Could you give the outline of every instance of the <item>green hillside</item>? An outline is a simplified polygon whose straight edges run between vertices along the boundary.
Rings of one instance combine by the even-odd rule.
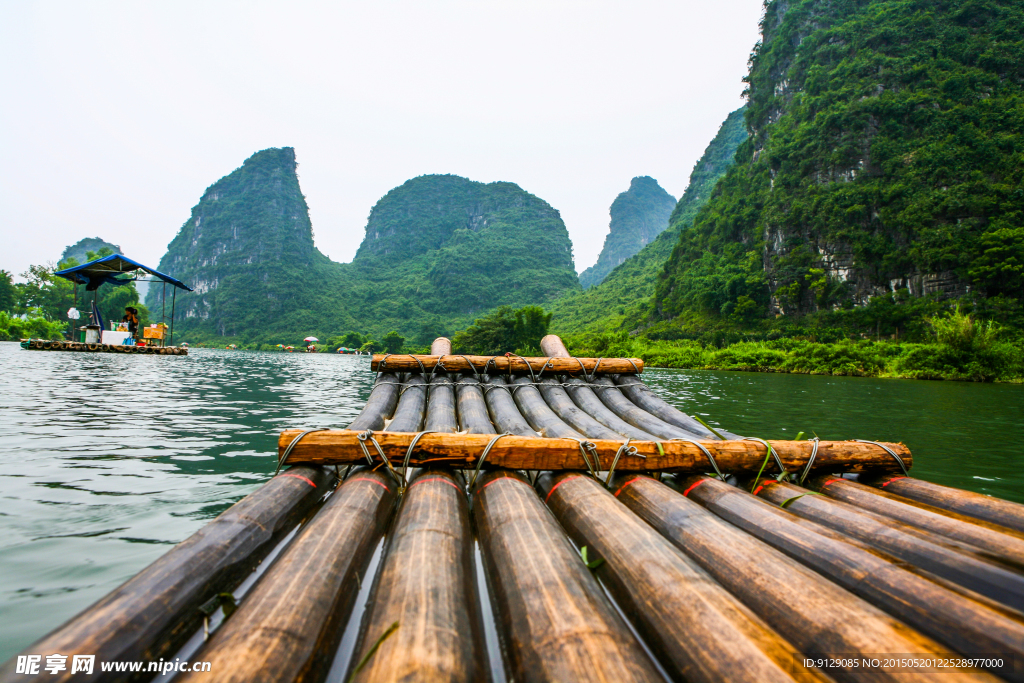
[[[62,262],[73,259],[80,264],[86,263],[88,259],[86,256],[88,252],[98,253],[105,248],[116,254],[122,253],[121,247],[117,245],[110,243],[98,237],[93,238],[84,238],[80,240],[73,245],[66,247],[57,262]]]
[[[298,183],[294,149],[284,148],[258,151],[239,168],[208,188],[169,247],[158,268],[193,286],[195,293],[177,293],[175,337],[193,341],[252,343],[295,342],[310,334],[325,340],[353,331],[379,340],[392,329],[414,342],[467,327],[476,315],[499,306],[545,303],[578,288],[568,233],[556,210],[512,183],[479,183],[455,176],[421,176],[391,191],[372,209],[362,246],[351,264],[334,263],[316,249],[306,203]],[[160,311],[162,290],[152,287],[147,302],[151,310]]]
[[[611,205],[609,231],[596,264],[582,271],[578,279],[585,290],[600,283],[615,267],[641,250],[668,227],[670,218],[677,201],[652,178],[643,176],[633,178],[628,190],[618,195]]]
[[[584,291],[572,293],[556,301],[548,308],[553,312],[552,331],[564,335],[620,329],[646,316],[661,268],[672,252],[681,231],[689,227],[698,210],[708,199],[716,183],[731,165],[737,148],[747,135],[741,107],[728,116],[692,171],[687,188],[671,214],[669,227],[639,252],[619,265],[599,284]]]
[[[737,160],[674,250],[657,287],[653,321],[662,320],[649,334],[662,338],[686,336],[709,325],[726,324],[753,329],[835,329],[922,339],[931,333],[924,316],[949,308],[949,298],[962,298],[975,314],[1019,325],[1024,272],[1024,2],[1003,0],[836,0],[776,0],[767,4],[761,40],[751,59],[746,120],[752,136],[738,148]]]

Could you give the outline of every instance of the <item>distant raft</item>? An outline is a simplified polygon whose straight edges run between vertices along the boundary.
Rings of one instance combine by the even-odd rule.
[[[119,345],[95,343],[86,343],[61,340],[23,339],[20,343],[21,348],[29,350],[66,351],[92,353],[118,353],[152,355],[188,355],[188,347],[170,346],[165,347],[153,346]]]
[[[88,653],[112,660],[178,659],[208,663],[217,681],[359,681],[481,681],[500,667],[510,681],[930,681],[938,671],[956,681],[1024,680],[1024,506],[910,478],[912,455],[903,444],[868,441],[768,441],[713,428],[675,408],[645,386],[637,359],[572,359],[556,336],[542,340],[543,358],[452,356],[447,339],[437,339],[428,356],[375,356],[378,375],[364,409],[345,430],[286,430],[280,434],[276,476],[117,590],[22,653]],[[229,594],[239,607],[219,627],[207,618]],[[0,682],[29,680],[10,661],[0,671]],[[251,587],[242,581],[267,556],[276,557]],[[208,680],[189,670],[176,680]]]

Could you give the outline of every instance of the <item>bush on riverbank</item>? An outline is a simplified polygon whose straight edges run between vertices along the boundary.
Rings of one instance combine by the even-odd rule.
[[[31,317],[24,319],[0,310],[0,341],[16,341],[23,338],[50,339],[63,339],[67,324],[62,322],[51,322],[42,317]]]
[[[948,343],[914,343],[890,341],[848,340],[830,343],[791,339],[760,342],[739,342],[720,348],[691,341],[655,341],[639,338],[613,338],[603,335],[597,338],[567,338],[566,342],[574,356],[639,357],[650,367],[733,370],[767,372],[979,381],[1024,381],[1024,346],[1009,342],[992,342],[983,347],[958,348]]]

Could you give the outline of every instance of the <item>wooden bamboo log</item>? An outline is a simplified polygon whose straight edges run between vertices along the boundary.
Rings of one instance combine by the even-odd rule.
[[[456,392],[460,431],[479,434],[493,434],[498,433],[493,425],[489,416],[486,401],[477,377],[460,377],[456,383]]]
[[[425,681],[475,682],[488,679],[480,609],[477,597],[472,531],[470,527],[468,503],[461,476],[445,470],[421,470],[407,488],[395,523],[391,530],[381,569],[369,601],[359,641],[355,649],[349,676],[345,680],[365,683],[420,680]],[[395,623],[398,627],[379,647],[362,670],[352,677],[351,668],[364,659],[377,641]]]
[[[512,390],[513,399],[523,416],[534,430],[546,437],[559,438],[585,439],[585,436],[568,425],[547,405],[537,388],[531,384],[531,379],[527,377],[519,377],[513,381]]]
[[[911,500],[927,504],[931,506],[995,524],[1020,532],[1024,532],[1024,505],[982,494],[937,484],[910,477],[885,476],[870,480],[864,479],[865,483]]]
[[[458,423],[456,415],[455,398],[455,393],[451,378],[444,376],[436,376],[431,379],[428,389],[428,398],[426,408],[426,418],[423,429],[435,432],[458,432]]]
[[[562,387],[556,378],[542,379],[538,388],[544,400],[554,413],[564,422],[581,434],[588,438],[613,439],[620,439],[624,436],[607,427],[577,406]]]
[[[674,680],[699,681],[831,681],[817,670],[803,667],[796,658],[794,648],[713,579],[703,569],[625,507],[594,479],[577,473],[543,474],[538,482],[547,504],[578,547],[588,547],[588,559],[603,561],[595,572]]]
[[[567,349],[559,336],[550,333],[542,338],[539,345],[542,353],[551,358],[571,358],[572,356]]]
[[[816,489],[826,496],[849,503],[855,506],[942,536],[964,544],[989,558],[1024,569],[1024,534],[1001,526],[905,499],[881,489],[876,489],[848,479],[836,479],[826,486]]]
[[[491,466],[532,470],[587,469],[577,440],[514,435],[504,437],[493,445],[487,460]],[[616,471],[662,471],[702,473],[711,469],[706,456],[694,443],[680,441],[656,442],[636,442],[629,444],[637,449],[638,455],[622,454]],[[357,432],[350,430],[326,430],[307,434],[294,447],[287,462],[293,464],[351,464],[366,460],[358,444]],[[410,463],[415,466],[426,464],[446,464],[456,467],[474,466],[491,437],[480,434],[425,434],[419,440]],[[845,471],[892,470],[898,467],[889,454],[874,444],[846,441],[831,442],[821,441],[814,462],[814,471]],[[714,456],[723,472],[757,473],[765,461],[765,447],[758,441],[716,441],[699,442]],[[813,443],[806,441],[768,441],[789,471],[804,467],[812,451]],[[374,433],[391,463],[400,464],[415,433],[388,432]],[[618,440],[592,440],[606,470],[622,443]],[[286,430],[279,436],[279,458],[295,437],[302,430]],[[908,467],[912,464],[911,454],[904,445],[885,444],[899,453]],[[774,462],[770,462],[765,471],[775,470]],[[488,393],[496,394],[503,390],[495,389]]]
[[[719,438],[696,419],[672,406],[659,396],[639,378],[634,375],[615,375],[612,379],[620,388],[625,396],[640,408],[665,422],[698,435],[703,438],[715,439]],[[725,430],[716,428],[716,431],[727,439],[737,439],[741,437]]]
[[[593,418],[618,434],[630,437],[631,439],[655,441],[659,438],[623,420],[610,410],[600,399],[588,383],[581,379],[565,377],[564,382],[570,386],[566,390],[572,401]]]
[[[99,661],[156,661],[177,651],[203,623],[198,607],[219,593],[231,591],[252,572],[280,540],[297,525],[334,482],[334,475],[316,467],[294,467],[275,477],[216,518],[118,588],[25,650],[25,654],[95,655]],[[15,657],[0,668],[0,682],[36,680],[15,672]],[[128,681],[146,678],[146,674],[105,673],[103,681]],[[55,675],[41,674],[38,680],[55,681],[79,680],[79,675],[72,676],[69,670]]]
[[[594,374],[636,373],[643,371],[643,361],[639,359],[617,358],[561,358],[508,356],[420,355],[375,354],[371,362],[371,370],[378,371],[382,362],[386,371],[399,372],[412,372],[431,371],[440,364],[443,369],[450,372],[475,371],[484,374],[488,373],[503,374],[531,374],[531,368],[534,374],[544,370],[550,374]]]
[[[419,375],[411,375],[406,377],[404,389],[400,394],[393,418],[385,429],[392,432],[416,432],[421,431],[425,415],[427,391],[426,383],[423,377]]]
[[[952,653],[944,647],[760,540],[730,524],[695,502],[664,485],[645,476],[628,476],[615,492],[618,499],[682,550],[807,657],[842,655],[828,673],[839,680],[862,681],[935,681],[932,673],[913,671],[894,672],[884,668],[859,668],[860,660],[911,655],[925,657],[949,657]],[[958,669],[959,680],[994,681],[994,677],[984,672]]]
[[[857,539],[909,564],[937,575],[1019,610],[1024,609],[1024,575],[1008,569],[1005,565],[984,558],[972,549],[954,546],[941,536],[874,513],[860,509],[851,504],[824,496],[806,495],[810,490],[790,484],[767,480],[756,489],[764,499],[777,504],[793,499],[786,509],[794,514]],[[834,477],[824,477],[814,481],[813,488],[829,489]]]
[[[538,435],[522,416],[512,397],[512,392],[503,376],[491,376],[486,378],[485,399],[491,419],[499,433],[510,432],[508,433],[524,436],[534,437]]]
[[[207,643],[193,656],[197,661],[208,661],[219,682],[319,682],[325,678],[359,590],[360,580],[383,534],[397,495],[397,485],[385,471],[360,470],[346,479],[243,600],[234,614],[215,632]],[[209,677],[204,673],[184,674],[181,681],[204,681]]]
[[[450,355],[452,351],[452,344],[450,339],[446,337],[438,337],[431,343],[430,354],[432,356],[443,356]]]
[[[594,390],[599,399],[615,414],[623,420],[646,432],[663,439],[683,438],[700,439],[698,435],[663,421],[653,415],[642,410],[623,395],[621,391],[609,377],[602,377],[594,379],[591,383],[593,387],[602,387]]]
[[[368,429],[375,430],[383,429],[386,420],[394,414],[400,391],[400,377],[394,373],[381,373],[377,378],[365,405],[361,412],[348,427],[348,429],[359,431]]]
[[[640,645],[616,612],[556,521],[524,477],[515,473],[504,471],[483,475],[475,491],[473,512],[502,643],[513,680],[541,682],[574,681],[601,683],[662,680]]]
[[[869,550],[830,527],[798,518],[765,502],[769,500],[777,504],[790,500],[787,509],[801,515],[799,509],[823,501],[832,505],[844,504],[807,494],[808,490],[772,480],[756,488],[763,500],[741,489],[704,477],[690,477],[679,482],[689,490],[688,497],[724,519],[806,565],[951,649],[962,654],[1002,653],[1011,659],[1024,655],[1024,623],[963,594],[951,591],[909,569],[915,566],[886,554]],[[998,672],[1007,676],[1005,667]],[[877,534],[889,532],[876,529]]]

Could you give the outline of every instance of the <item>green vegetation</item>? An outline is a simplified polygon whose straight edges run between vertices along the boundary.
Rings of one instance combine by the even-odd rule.
[[[652,367],[734,370],[745,371],[979,381],[1024,381],[1024,339],[1005,336],[998,326],[978,321],[956,307],[951,312],[928,319],[931,335],[919,342],[867,339],[854,340],[841,337],[842,331],[833,329],[831,339],[779,337],[777,332],[759,339],[749,333],[719,331],[718,339],[654,340],[644,337],[630,337],[627,333],[592,335],[565,339],[570,351],[579,356],[639,357]]]
[[[980,0],[926,2],[914,0],[768,2],[761,41],[751,58],[746,121],[753,135],[738,148],[737,160],[671,254],[657,288],[651,322],[670,320],[682,335],[695,319],[721,318],[759,330],[758,321],[777,316],[804,320],[802,326],[833,326],[841,318],[847,334],[875,333],[885,321],[853,312],[880,297],[893,303],[890,316],[921,326],[922,296],[958,297],[974,312],[1015,326],[1024,292],[1024,175],[1024,96],[1024,7],[1019,2]]]
[[[45,339],[63,339],[66,324],[52,321],[40,316],[29,317],[25,319],[12,315],[5,311],[0,311],[0,341],[15,341],[26,338]]]
[[[80,240],[76,243],[65,248],[59,259],[60,263],[68,262],[73,260],[80,264],[94,259],[89,258],[89,253],[108,255],[122,253],[121,247],[97,237],[93,238],[85,238]]]
[[[669,227],[639,252],[619,265],[599,284],[581,292],[569,293],[547,307],[554,313],[552,328],[555,333],[563,335],[630,329],[648,315],[659,274],[678,240],[681,231],[690,227],[699,208],[708,200],[716,183],[731,165],[737,148],[747,135],[741,108],[728,116],[692,171],[687,188],[671,215]]]
[[[511,352],[526,356],[540,356],[540,340],[547,334],[552,315],[539,306],[528,306],[515,310],[510,306],[502,306],[490,314],[474,321],[471,326],[455,335],[453,339],[453,352],[458,353],[485,355],[497,355]]]
[[[455,176],[421,176],[393,189],[373,207],[360,250],[351,264],[332,263],[315,248],[306,204],[297,180],[294,149],[267,149],[246,160],[242,167],[209,187],[160,262],[160,269],[195,287],[195,293],[177,293],[176,338],[218,346],[233,342],[243,347],[295,343],[310,334],[330,341],[350,330],[358,330],[360,345],[339,344],[334,346],[395,348],[393,332],[418,347],[470,324],[476,315],[502,305],[520,306],[553,300],[565,292],[578,289],[568,232],[555,209],[512,183],[479,183]],[[148,299],[151,308],[159,305],[160,291],[153,287]]]
[[[587,289],[602,282],[614,268],[638,252],[651,242],[669,226],[669,219],[676,206],[676,200],[662,188],[653,178],[643,176],[633,178],[628,190],[618,195],[611,205],[609,231],[596,264],[580,273],[579,279],[583,288]]]

